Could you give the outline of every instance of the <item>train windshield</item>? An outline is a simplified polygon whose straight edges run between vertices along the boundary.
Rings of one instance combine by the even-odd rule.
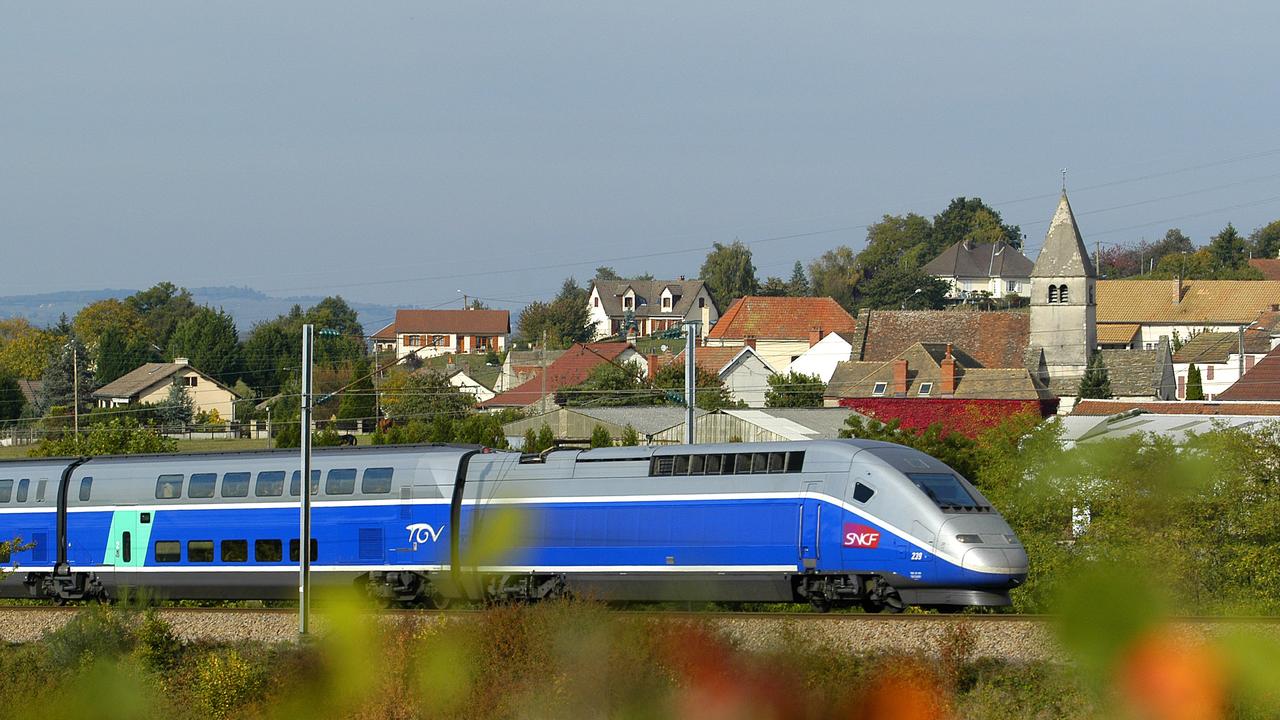
[[[946,473],[906,473],[912,482],[942,509],[958,508],[963,509],[975,509],[982,507],[973,497],[954,474]]]

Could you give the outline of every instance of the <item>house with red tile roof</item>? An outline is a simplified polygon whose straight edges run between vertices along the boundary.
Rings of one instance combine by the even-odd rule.
[[[764,407],[766,394],[769,388],[768,379],[777,373],[752,347],[742,346],[702,347],[695,349],[695,362],[700,370],[715,374],[721,379],[733,400],[743,402],[749,407]],[[673,364],[683,367],[686,353],[682,350],[679,354],[648,355],[649,376],[651,380],[660,368]]]
[[[1219,401],[1250,402],[1280,401],[1280,346],[1268,352],[1227,389],[1217,394],[1214,399]]]
[[[1029,411],[1045,417],[1057,411],[1058,400],[1028,369],[1021,367],[985,368],[973,357],[949,344],[917,342],[887,361],[849,361],[838,364],[824,393],[824,406],[848,408],[885,422],[897,419],[904,428],[922,430],[937,422],[946,429],[972,436],[1001,422],[1010,415]]]
[[[712,328],[705,341],[707,347],[752,347],[773,368],[784,369],[829,333],[853,333],[857,326],[856,320],[831,297],[780,297],[748,296],[736,300]]]
[[[1248,264],[1261,272],[1264,280],[1280,281],[1280,259],[1274,258],[1249,258]]]
[[[557,408],[554,399],[558,390],[580,384],[586,380],[595,368],[606,363],[622,364],[628,362],[643,372],[647,367],[646,359],[629,343],[620,342],[582,344],[576,343],[564,351],[544,369],[538,368],[530,379],[477,405],[480,409],[528,408],[536,412],[548,412]]]
[[[1025,312],[993,311],[989,312],[967,309],[946,310],[862,310],[858,316],[858,328],[854,334],[851,360],[884,362],[896,357],[906,349],[918,343],[950,343],[986,368],[1025,368],[1030,336],[1030,315]]]
[[[502,352],[507,348],[510,332],[510,312],[505,310],[435,310],[397,309],[395,320],[372,335],[375,351],[394,351],[397,360],[413,355],[423,358],[456,353],[485,352]]]

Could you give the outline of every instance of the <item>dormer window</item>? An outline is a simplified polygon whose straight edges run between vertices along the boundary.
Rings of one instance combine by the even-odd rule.
[[[872,395],[878,397],[884,396],[887,390],[887,382],[875,382],[872,392]]]
[[[600,306],[600,302],[599,297],[593,297],[592,302],[594,307],[598,308]]]
[[[672,308],[672,298],[669,296],[664,296],[661,301],[662,311],[670,311]]]
[[[932,390],[933,384],[932,382],[923,382],[919,384],[918,393],[919,396],[929,396]]]
[[[634,296],[628,295],[623,297],[623,308],[626,310],[634,310]]]

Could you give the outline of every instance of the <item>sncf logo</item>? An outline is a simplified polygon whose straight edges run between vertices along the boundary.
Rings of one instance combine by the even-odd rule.
[[[409,534],[408,541],[411,543],[423,544],[429,541],[433,542],[437,541],[445,526],[443,525],[438,528],[426,523],[417,523],[405,526]]]
[[[843,547],[874,549],[878,547],[881,536],[880,530],[860,524],[850,523],[845,523],[843,527],[844,536]]]

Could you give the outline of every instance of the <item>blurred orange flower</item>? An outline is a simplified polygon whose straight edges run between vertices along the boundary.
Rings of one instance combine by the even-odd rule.
[[[1144,720],[1214,720],[1225,717],[1227,704],[1225,669],[1222,657],[1209,644],[1181,637],[1168,627],[1143,635],[1122,660],[1118,678],[1122,693],[1135,715]]]

